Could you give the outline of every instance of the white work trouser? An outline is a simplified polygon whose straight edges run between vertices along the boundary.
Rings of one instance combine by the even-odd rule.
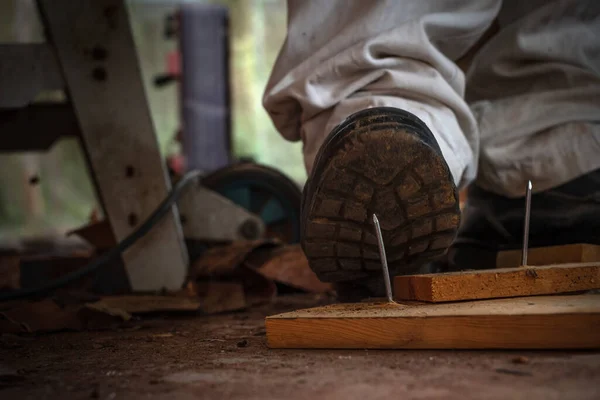
[[[369,107],[388,106],[404,109],[416,115],[428,125],[436,137],[457,184],[462,187],[475,179],[480,186],[509,197],[522,196],[527,179],[532,179],[536,192],[554,187],[600,167],[600,0],[318,0],[288,0],[288,33],[265,90],[264,105],[276,127],[286,139],[303,141],[306,168],[310,171],[316,152],[330,130],[352,113]],[[466,74],[455,63],[471,51],[474,55]],[[493,23],[497,31],[489,38],[483,37]]]

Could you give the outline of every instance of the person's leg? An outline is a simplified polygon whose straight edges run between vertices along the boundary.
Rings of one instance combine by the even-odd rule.
[[[522,239],[524,196],[527,179],[533,182],[533,190],[530,245],[539,246],[577,242],[600,242],[600,2],[593,0],[526,1],[505,1],[498,16],[499,31],[480,50],[473,60],[467,75],[467,97],[478,120],[481,138],[481,145],[478,177],[470,192],[455,248],[466,247],[461,256],[453,257],[457,268],[477,267],[465,260],[473,258],[473,247],[491,250],[490,260],[499,248],[519,248]],[[487,264],[479,262],[481,268]]]
[[[540,192],[558,186],[600,167],[600,2],[593,0],[535,0],[526,2],[511,0],[504,3],[498,16],[499,32],[482,47],[472,63],[467,76],[467,97],[478,120],[481,138],[481,148],[477,186],[507,197],[522,197],[527,179],[534,181],[534,192]]]
[[[280,133],[289,140],[303,140],[306,168],[310,171],[316,154],[328,133],[348,116],[360,110],[380,106],[388,106],[406,110],[420,118],[433,132],[451,169],[456,185],[465,183],[475,178],[478,147],[477,125],[463,97],[465,88],[464,74],[454,63],[471,48],[490,26],[500,6],[500,0],[466,0],[449,2],[445,0],[402,1],[396,0],[374,1],[352,0],[288,0],[288,35],[274,67],[264,95],[264,106]]]
[[[475,177],[478,146],[478,134],[475,120],[463,98],[464,74],[454,63],[471,48],[490,26],[499,8],[499,1],[347,1],[318,0],[314,1],[289,1],[288,36],[273,70],[264,98],[264,104],[279,131],[290,140],[303,140],[306,165],[310,173],[304,192],[302,245],[312,268],[322,280],[337,282],[359,281],[380,295],[381,271],[371,219],[373,213],[380,219],[392,274],[411,272],[422,263],[444,252],[453,239],[459,222],[458,202],[455,184],[464,185]]]

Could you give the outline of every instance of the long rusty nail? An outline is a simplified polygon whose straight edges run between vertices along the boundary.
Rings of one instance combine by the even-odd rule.
[[[373,213],[373,221],[377,237],[380,256],[381,261],[386,292],[388,302],[394,302],[389,272],[385,250],[382,234],[379,222],[377,216]]]
[[[524,227],[523,242],[522,255],[522,266],[527,266],[528,248],[528,244],[530,224],[531,203],[532,183],[530,179],[527,184],[526,193],[526,201],[525,208]]]

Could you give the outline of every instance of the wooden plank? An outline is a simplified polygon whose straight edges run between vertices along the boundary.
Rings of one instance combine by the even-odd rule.
[[[248,306],[242,283],[210,281],[192,285],[188,292],[180,292],[175,295],[137,295],[107,296],[92,304],[100,304],[113,309],[120,309],[132,314],[140,314],[170,312],[199,312],[211,314],[244,309]]]
[[[396,300],[411,300],[433,302],[441,302],[527,296],[575,292],[596,289],[600,288],[600,262],[580,264],[570,264],[538,267],[512,268],[433,274],[398,276],[394,277],[394,295]]]
[[[369,303],[339,304],[280,314],[266,318],[266,330],[268,346],[272,348],[420,349],[569,349],[600,348],[600,295],[578,295],[574,296],[548,296],[437,304],[417,303]]]
[[[81,137],[101,202],[115,238],[121,241],[143,222],[167,195],[170,185],[159,147],[146,97],[126,6],[125,0],[39,0],[40,11],[50,42],[54,47],[81,130]],[[163,289],[178,290],[184,281],[187,269],[187,254],[177,211],[176,207],[148,233],[123,254],[124,263],[133,291],[151,291]]]
[[[545,265],[575,263],[600,262],[600,246],[591,244],[571,244],[567,245],[534,248],[530,248],[528,254],[528,265],[534,266]],[[507,251],[499,252],[496,259],[496,268],[509,268],[521,266],[521,261],[522,255],[521,250],[513,250]]]

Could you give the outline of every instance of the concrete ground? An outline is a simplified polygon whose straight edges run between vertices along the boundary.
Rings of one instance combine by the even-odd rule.
[[[221,399],[388,399],[600,399],[600,353],[584,352],[463,351],[271,350],[266,347],[264,316],[314,305],[324,301],[311,295],[279,298],[278,303],[246,312],[206,317],[174,316],[145,319],[131,329],[99,332],[72,332],[24,337],[4,334],[0,342],[0,399],[44,399],[49,398],[90,399],[190,399],[194,398]]]

